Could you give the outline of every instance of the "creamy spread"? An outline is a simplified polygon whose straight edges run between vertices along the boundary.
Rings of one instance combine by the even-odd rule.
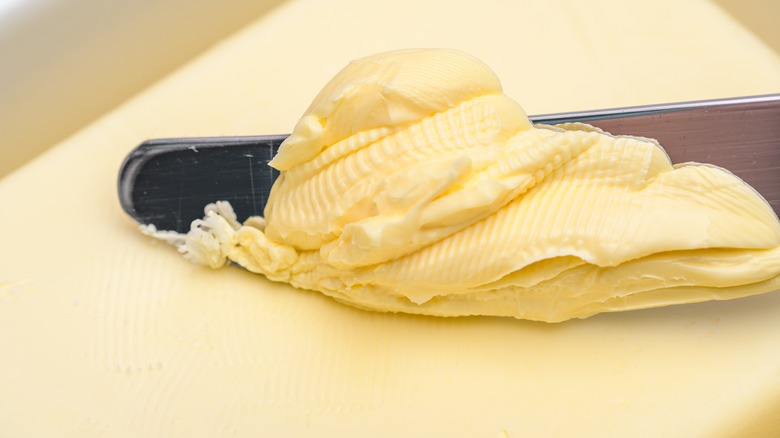
[[[780,289],[780,222],[766,201],[749,186],[725,169],[698,163],[672,164],[661,146],[652,139],[612,135],[586,124],[533,125],[519,105],[503,94],[497,76],[479,60],[457,51],[419,49],[381,53],[352,62],[323,88],[269,164],[282,172],[272,190],[263,216],[238,223],[228,203],[212,203],[179,244],[187,258],[216,268],[232,261],[251,271],[302,289],[317,290],[347,304],[373,310],[445,316],[494,315],[553,322],[607,312],[746,296]]]

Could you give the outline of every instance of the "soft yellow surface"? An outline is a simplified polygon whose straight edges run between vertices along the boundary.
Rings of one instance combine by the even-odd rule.
[[[219,435],[376,436],[425,435],[508,436],[725,436],[745,429],[758,416],[768,437],[780,430],[775,408],[780,390],[780,293],[735,300],[604,315],[556,326],[499,318],[446,319],[364,312],[346,307],[318,294],[268,282],[240,269],[213,271],[184,262],[173,249],[141,235],[118,206],[114,182],[122,157],[141,140],[158,136],[289,132],[316,92],[349,59],[396,47],[455,47],[471,52],[496,69],[507,94],[518,98],[529,113],[772,92],[780,89],[780,59],[711,4],[698,1],[636,2],[588,1],[588,8],[544,1],[526,3],[399,1],[383,9],[363,2],[336,0],[330,2],[294,1],[12,175],[0,181],[0,227],[4,231],[0,256],[0,431],[7,436],[211,436]],[[526,56],[543,58],[545,68],[527,69]],[[445,4],[449,20],[439,19]]]
[[[718,167],[693,162],[673,166],[661,146],[649,139],[610,135],[583,123],[534,127],[520,106],[505,95],[491,69],[469,54],[448,49],[407,49],[379,53],[351,62],[322,89],[269,164],[282,172],[272,189],[263,217],[249,218],[243,227],[226,204],[210,204],[203,220],[196,220],[179,248],[189,259],[217,268],[231,261],[274,280],[325,293],[345,303],[373,310],[444,316],[491,315],[555,322],[599,313],[739,297],[780,290],[780,222],[768,203],[740,179]]]

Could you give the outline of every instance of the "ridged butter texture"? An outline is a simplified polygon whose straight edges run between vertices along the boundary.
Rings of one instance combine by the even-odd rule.
[[[444,316],[495,315],[554,322],[600,313],[745,296],[780,289],[780,222],[766,201],[748,185],[724,169],[696,162],[673,165],[660,145],[652,139],[611,135],[586,124],[533,126],[520,106],[502,93],[499,80],[487,66],[473,57],[454,50],[420,49],[382,53],[351,62],[318,95],[270,164],[283,172],[273,187],[263,218],[252,218],[239,225],[229,205],[220,201],[207,207],[205,219],[195,221],[180,249],[192,260],[218,268],[231,261],[274,280],[325,293],[345,303],[368,309]]]

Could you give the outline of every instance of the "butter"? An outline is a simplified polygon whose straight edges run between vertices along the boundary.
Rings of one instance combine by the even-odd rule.
[[[431,436],[512,437],[780,437],[780,317],[780,292],[736,300],[604,314],[563,324],[541,324],[506,318],[440,318],[360,311],[334,302],[318,292],[300,291],[238,268],[211,270],[185,262],[170,248],[139,235],[116,203],[115,174],[125,155],[144,139],[174,136],[288,132],[336,68],[332,59],[346,60],[387,47],[444,44],[467,48],[499,71],[505,90],[532,113],[767,93],[780,89],[780,58],[711,1],[626,2],[448,2],[446,20],[439,20],[441,1],[400,1],[377,14],[377,4],[352,0],[292,1],[216,46],[168,78],[98,120],[29,165],[0,180],[0,224],[5,231],[0,261],[0,334],[4,360],[0,365],[0,436],[114,437],[287,436]],[[507,55],[507,41],[529,42]],[[545,63],[545,69],[530,69],[529,58]],[[576,64],[576,78],[564,81]],[[84,166],[84,157],[102,165]]]
[[[227,203],[212,204],[178,244],[189,259],[217,268],[232,260],[249,270],[303,289],[316,290],[350,305],[373,310],[445,316],[490,315],[554,322],[608,312],[739,297],[780,289],[780,222],[766,201],[745,183],[724,169],[699,163],[672,164],[660,145],[651,139],[611,135],[589,125],[533,126],[520,105],[504,95],[496,75],[479,60],[457,51],[420,49],[381,53],[352,62],[323,88],[269,164],[283,172],[272,190],[264,215],[239,224]]]

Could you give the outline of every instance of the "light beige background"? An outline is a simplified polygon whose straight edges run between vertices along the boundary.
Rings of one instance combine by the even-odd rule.
[[[0,177],[103,114],[228,35],[270,10],[282,0],[133,0],[0,0],[0,150]]]
[[[195,2],[180,0],[142,0],[131,2],[114,0],[0,0],[0,55],[3,65],[0,74],[0,177],[13,170],[217,42],[224,37],[266,13],[284,0],[206,0]],[[780,13],[780,2],[773,0],[712,0],[774,50],[780,54],[780,27],[776,24]]]

